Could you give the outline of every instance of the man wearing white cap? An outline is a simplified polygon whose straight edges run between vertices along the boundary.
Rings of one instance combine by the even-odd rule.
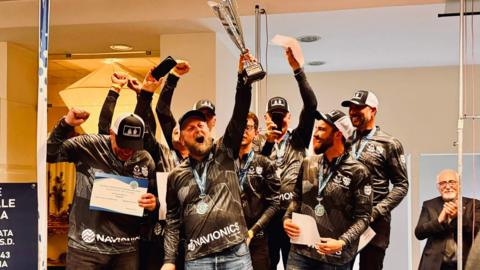
[[[352,123],[356,128],[353,137],[353,141],[351,150],[353,157],[361,162],[368,167],[371,173],[373,193],[373,207],[371,217],[371,227],[377,233],[371,241],[360,253],[360,270],[371,270],[382,269],[386,249],[389,244],[391,212],[403,199],[407,195],[409,185],[408,180],[404,153],[402,145],[399,140],[383,132],[379,127],[375,125],[375,119],[379,103],[375,94],[370,91],[358,90],[350,100],[346,100],[341,103],[342,106],[349,107],[349,113]],[[390,182],[394,186],[390,191],[389,187]]]
[[[346,143],[353,131],[351,123],[346,115],[338,110],[333,110],[327,114],[317,113],[315,117],[319,120],[314,130],[314,135],[312,143],[316,155],[305,158],[303,162],[295,185],[294,196],[288,208],[284,218],[284,229],[292,240],[307,232],[302,232],[299,225],[292,217],[293,212],[304,214],[314,218],[321,238],[315,245],[315,249],[306,245],[293,244],[288,259],[287,269],[318,270],[328,270],[332,269],[345,270],[351,270],[351,262],[357,251],[360,236],[368,227],[372,205],[372,190],[370,184],[371,178],[366,166],[354,159],[348,151]]]

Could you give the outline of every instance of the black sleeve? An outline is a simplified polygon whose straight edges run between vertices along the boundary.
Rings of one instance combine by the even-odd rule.
[[[299,123],[297,127],[292,131],[292,145],[295,149],[299,150],[303,150],[309,147],[310,142],[313,130],[314,123],[315,121],[314,114],[317,108],[317,100],[314,92],[308,82],[305,74],[302,68],[295,71],[295,78],[297,81],[299,88],[301,97],[303,102],[303,106],[302,110],[300,114]]]
[[[108,135],[113,115],[117,100],[120,94],[110,89],[105,100],[102,107],[99,118],[98,127],[98,132],[99,134]]]
[[[260,218],[258,220],[251,228],[255,236],[255,234],[259,231],[265,228],[273,217],[280,211],[280,202],[279,198],[281,185],[280,180],[276,173],[276,168],[275,163],[265,158],[261,161],[266,165],[262,166],[264,169],[262,175],[266,184],[266,188],[264,193],[265,199],[267,203],[267,207]]]
[[[386,170],[388,178],[393,186],[387,196],[374,206],[372,214],[372,218],[375,219],[380,215],[385,216],[393,210],[403,199],[407,194],[409,185],[406,166],[406,162],[402,145],[398,140],[394,139],[392,143],[389,144],[388,155],[386,166]]]
[[[417,225],[415,229],[415,235],[418,240],[422,240],[430,237],[434,235],[443,233],[448,230],[448,224],[438,223],[438,214],[434,213],[433,209],[429,211],[429,207],[423,202],[421,213]]]
[[[480,229],[480,201],[475,199],[467,199],[468,205],[465,209],[463,214],[464,218],[463,223],[463,229],[464,235],[467,234],[471,235],[473,232],[475,236],[476,235]]]
[[[154,119],[153,113],[151,108],[151,104],[153,93],[143,90],[142,89],[140,93],[137,97],[137,102],[134,113],[141,117],[144,121],[146,126],[145,129],[147,132],[151,132],[155,137],[156,126],[155,117]]]
[[[303,178],[304,170],[307,170],[308,160],[305,158],[302,163],[299,170],[293,193],[293,196],[286,211],[283,219],[292,219],[292,213],[295,212],[299,213],[301,208],[303,189]]]
[[[223,138],[222,142],[226,147],[232,151],[231,154],[234,159],[238,158],[239,151],[244,129],[245,129],[247,116],[251,102],[251,84],[247,84],[245,83],[241,74],[238,74],[238,78],[235,97],[235,103],[232,116],[228,124],[225,132]]]
[[[168,177],[167,189],[166,200],[167,205],[166,222],[164,245],[165,256],[164,259],[164,263],[170,263],[175,264],[178,252],[179,238],[181,226],[181,207],[180,202],[177,196],[175,185],[175,177],[172,172]]]
[[[270,157],[272,151],[274,146],[274,143],[273,143],[266,141],[265,142],[265,143],[262,149],[261,153],[263,156]]]
[[[353,222],[346,232],[344,233],[338,238],[343,241],[348,245],[360,238],[361,234],[367,229],[370,222],[370,218],[372,209],[372,199],[373,195],[365,190],[365,186],[371,186],[371,178],[367,168],[358,171],[354,174],[359,180],[356,184],[356,188],[354,192],[354,209]]]
[[[74,128],[66,123],[64,118],[62,118],[52,131],[47,141],[47,162],[51,163],[62,162],[72,162],[77,159],[75,159],[75,150],[72,144],[65,144],[69,133],[73,132]]]
[[[168,145],[170,149],[174,149],[172,141],[172,132],[176,125],[176,121],[171,110],[171,103],[174,91],[177,85],[178,79],[180,78],[172,74],[169,74],[166,80],[166,82],[160,94],[159,99],[156,106],[156,110],[157,116],[165,138]]]

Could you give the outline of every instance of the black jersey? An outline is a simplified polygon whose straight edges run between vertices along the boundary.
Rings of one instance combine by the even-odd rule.
[[[292,197],[295,184],[302,161],[306,155],[306,151],[309,146],[313,130],[315,120],[314,116],[317,106],[317,100],[313,91],[307,80],[304,70],[300,69],[295,72],[295,77],[297,81],[304,106],[301,112],[298,126],[293,130],[285,135],[281,142],[273,144],[268,142],[264,145],[261,153],[276,162],[277,172],[281,180],[280,201],[282,209],[286,209]]]
[[[368,227],[372,206],[372,191],[368,169],[347,153],[338,158],[338,164],[333,165],[323,161],[324,155],[312,156],[307,158],[303,161],[295,187],[294,197],[284,217],[291,218],[293,212],[304,214],[311,216],[316,220],[318,230],[321,237],[343,240],[346,244],[341,252],[328,255],[320,255],[314,247],[293,244],[291,250],[313,259],[337,265],[342,265],[351,261],[357,252],[359,237]],[[331,174],[327,183],[321,194],[321,200],[319,200],[319,176],[323,166],[328,166]],[[316,207],[320,203],[322,207],[321,215],[316,213]],[[326,165],[320,166],[321,162]]]
[[[73,162],[76,166],[76,176],[75,193],[69,220],[68,246],[86,251],[104,254],[116,254],[136,251],[137,242],[140,237],[140,226],[143,218],[108,212],[89,210],[90,198],[96,171],[132,177],[149,179],[149,191],[154,185],[154,164],[152,159],[146,151],[137,151],[128,161],[120,161],[113,152],[109,137],[104,135],[81,135],[67,140],[67,134],[73,131],[73,127],[69,126],[63,118],[49,136],[47,147],[47,162]]]
[[[367,134],[360,134],[356,132],[354,135],[354,140],[352,146],[352,155],[365,165],[369,170],[372,178],[373,200],[372,218],[375,220],[382,217],[388,225],[391,219],[391,211],[401,202],[408,192],[409,185],[406,166],[406,161],[402,145],[399,140],[385,133],[378,126]],[[379,247],[386,248],[389,243],[389,227],[381,226],[375,229],[377,234],[370,243]],[[393,186],[392,189],[388,188],[391,182]]]
[[[245,218],[248,228],[256,234],[267,226],[271,219],[279,210],[279,201],[280,181],[276,173],[276,167],[273,161],[270,160],[266,157],[253,152],[252,153],[252,160],[245,169],[245,165],[248,161],[248,155],[245,155],[241,162],[240,167],[242,171],[240,174],[240,179],[242,187],[241,199]],[[244,174],[244,180],[242,181],[242,174]]]
[[[173,170],[168,177],[167,192],[167,224],[165,234],[165,263],[175,263],[179,242],[180,230],[184,234],[185,242],[185,260],[189,261],[221,251],[245,241],[247,229],[242,209],[240,186],[236,166],[241,141],[251,100],[251,86],[244,84],[241,75],[239,77],[235,98],[235,104],[232,117],[221,140],[213,147],[209,156],[201,162],[189,158]],[[206,175],[205,198],[200,198],[201,193],[194,176],[192,169],[202,172],[206,168]]]

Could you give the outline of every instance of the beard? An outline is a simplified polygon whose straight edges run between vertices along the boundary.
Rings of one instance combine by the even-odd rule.
[[[189,142],[185,141],[185,146],[189,152],[197,156],[203,156],[207,155],[210,151],[212,147],[213,143],[211,137],[206,137],[202,135],[198,134],[200,135],[197,135],[193,141],[194,142]]]
[[[364,130],[370,120],[371,119],[364,116],[364,115],[360,113],[355,113],[357,114],[353,114],[350,116],[351,120],[353,126],[360,130]]]
[[[322,154],[326,152],[333,144],[333,132],[331,133],[329,137],[322,142],[321,141],[320,145],[314,145],[314,150],[315,154]]]

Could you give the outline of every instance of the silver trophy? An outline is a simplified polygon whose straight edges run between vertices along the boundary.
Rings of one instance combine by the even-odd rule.
[[[220,0],[220,2],[208,1],[208,5],[211,7],[215,14],[220,20],[225,29],[234,43],[240,50],[243,55],[249,52],[246,48],[243,36],[243,32],[240,19],[237,12],[237,6],[235,0]],[[255,62],[251,61],[246,61],[244,64],[244,68],[242,74],[244,78],[247,83],[251,83],[255,81],[260,80],[264,78],[266,74],[262,67],[260,63]]]

